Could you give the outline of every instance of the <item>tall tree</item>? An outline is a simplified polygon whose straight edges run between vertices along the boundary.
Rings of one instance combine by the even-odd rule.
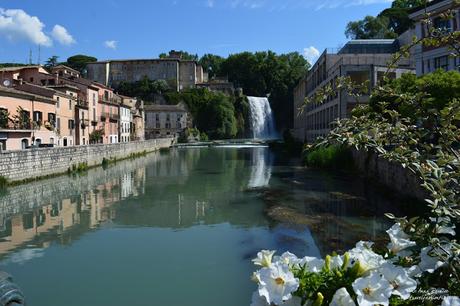
[[[364,19],[356,21],[348,22],[345,32],[346,37],[352,39],[371,39],[394,38],[397,36],[394,32],[389,29],[389,19],[384,16],[375,17],[371,16],[366,16]]]
[[[54,55],[49,58],[48,59],[45,63],[45,68],[50,69],[54,67],[58,64],[58,60],[59,56]]]
[[[209,77],[210,79],[216,76],[220,75],[221,67],[222,63],[226,60],[222,57],[217,55],[209,54],[205,54],[199,61],[200,64],[207,73],[208,71]]]
[[[428,1],[424,0],[395,0],[390,8],[383,10],[377,17],[371,16],[366,16],[364,19],[350,22],[348,24],[345,31],[345,35],[349,38],[354,39],[365,39],[388,38],[394,38],[413,27],[413,22],[409,17],[409,12],[412,8],[424,5]]]
[[[86,68],[86,65],[91,62],[96,62],[97,58],[90,56],[78,54],[70,57],[67,60],[66,65],[70,67],[83,73]]]

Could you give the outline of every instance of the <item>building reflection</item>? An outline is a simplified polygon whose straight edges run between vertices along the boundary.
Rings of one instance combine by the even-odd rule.
[[[11,198],[11,194],[22,190],[16,190],[12,188],[9,195],[0,198],[0,204],[2,208],[0,234],[0,258],[20,248],[31,247],[47,248],[53,240],[66,244],[78,238],[82,233],[99,227],[102,223],[116,219],[115,204],[129,197],[138,197],[145,192],[145,166],[135,169],[127,168],[125,163],[121,163],[108,170],[96,170],[91,180],[88,176],[73,178],[60,178],[61,184],[65,185],[61,191],[65,192],[69,188],[76,188],[79,192],[69,191],[70,196],[66,197],[59,194],[54,198],[48,196],[48,193],[37,193],[37,202],[46,203],[45,205],[29,209],[28,205],[21,205],[26,211],[21,213],[20,211],[9,214],[7,200]],[[48,184],[35,183],[29,192],[34,192],[46,188]],[[93,186],[93,182],[97,183],[100,178],[107,181]],[[137,167],[139,163],[134,163],[133,167]],[[23,199],[28,197],[23,195]]]

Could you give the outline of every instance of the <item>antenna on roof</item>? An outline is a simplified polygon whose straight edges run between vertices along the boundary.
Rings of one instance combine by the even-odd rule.
[[[39,62],[36,64],[41,65],[41,46],[39,43],[38,48],[38,60],[37,62]]]
[[[32,63],[32,48],[30,48],[29,51],[29,61],[28,62],[30,66]]]

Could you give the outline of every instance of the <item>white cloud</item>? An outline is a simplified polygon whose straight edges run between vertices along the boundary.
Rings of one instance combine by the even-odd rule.
[[[215,4],[214,0],[207,0],[206,5],[208,8],[213,8]]]
[[[320,51],[313,46],[311,46],[307,48],[304,48],[303,52],[304,56],[308,61],[311,65],[313,65],[320,55]]]
[[[0,36],[3,36],[12,41],[19,41],[23,40],[31,42],[35,44],[49,47],[52,46],[52,40],[43,31],[44,25],[38,17],[29,15],[24,11],[20,9],[4,9],[0,8]]]
[[[105,47],[115,50],[117,48],[117,44],[118,42],[114,40],[109,40],[104,42]]]
[[[77,42],[75,40],[72,36],[63,26],[59,25],[55,25],[51,33],[52,37],[56,40],[63,45],[69,46]]]

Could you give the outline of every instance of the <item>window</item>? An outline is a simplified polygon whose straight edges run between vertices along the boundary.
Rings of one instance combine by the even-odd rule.
[[[72,100],[70,99],[68,100],[69,106],[69,110],[72,110]]]
[[[57,129],[60,129],[60,118],[57,118],[57,122],[56,120],[57,124],[56,125]]]
[[[68,121],[68,127],[70,130],[74,129],[75,125],[74,120],[70,119]]]
[[[434,59],[434,63],[435,69],[443,69],[447,71],[448,69],[448,64],[449,66],[448,60],[449,60],[448,56],[442,56]]]
[[[439,30],[447,32],[451,32],[452,30],[451,21],[448,19],[440,17],[436,17],[433,22],[434,28]]]
[[[22,149],[26,149],[29,145],[29,143],[28,139],[22,139],[21,142],[21,147]]]
[[[59,108],[60,106],[60,97],[57,97],[56,100],[56,108]]]
[[[56,115],[53,113],[48,113],[48,122],[53,126],[55,126],[56,122]]]
[[[32,77],[30,77],[30,82],[33,83],[34,82],[34,78]]]
[[[38,111],[34,111],[33,116],[33,121],[37,123],[39,125],[43,124],[42,123],[42,112]]]

